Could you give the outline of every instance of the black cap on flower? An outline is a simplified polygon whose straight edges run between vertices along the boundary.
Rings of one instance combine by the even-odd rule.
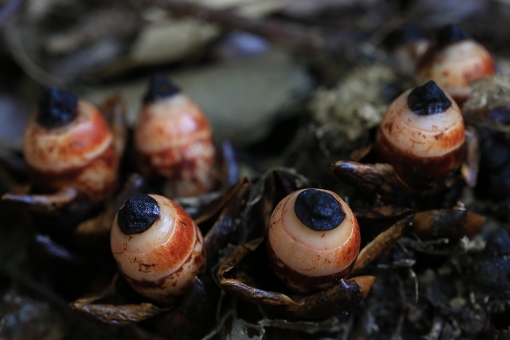
[[[158,100],[170,97],[174,95],[180,91],[180,89],[166,77],[162,75],[156,75],[151,78],[148,90],[143,99],[143,102],[146,103],[154,102]]]
[[[53,87],[48,87],[39,100],[39,108],[36,119],[38,124],[47,128],[53,128],[62,126],[74,120],[78,113],[78,101],[76,97],[69,92]]]
[[[160,218],[160,210],[156,200],[150,196],[145,194],[140,195],[126,201],[123,207],[119,210],[117,223],[122,232],[127,235],[142,233],[151,227],[156,220]]]
[[[410,109],[417,115],[430,115],[445,112],[450,107],[452,103],[447,97],[442,89],[438,87],[432,79],[423,86],[417,87],[410,92],[407,102]]]
[[[313,189],[307,189],[298,194],[296,199],[294,209],[299,220],[309,228],[316,231],[322,231],[331,230],[339,226],[346,216],[337,199],[329,193]]]

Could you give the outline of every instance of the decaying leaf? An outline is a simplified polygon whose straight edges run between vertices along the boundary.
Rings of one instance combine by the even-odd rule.
[[[275,278],[267,264],[263,270],[254,270],[259,277],[252,277],[248,275],[253,274],[249,267],[256,261],[263,262],[265,258],[265,249],[256,251],[261,244],[264,249],[263,239],[258,238],[240,246],[226,258],[220,266],[217,275],[217,280],[226,291],[246,300],[265,307],[268,313],[278,315],[282,317],[296,319],[324,319],[353,308],[367,295],[375,279],[371,276],[365,276],[348,279],[343,279],[337,284],[327,289],[307,295],[301,295],[290,292]]]
[[[378,236],[381,232],[385,231],[399,221],[414,211],[414,210],[406,207],[402,207],[395,205],[386,205],[380,206],[362,208],[358,208],[353,211],[358,221],[363,238],[362,239],[364,243],[368,243]]]
[[[408,192],[413,190],[404,184],[396,173],[394,167],[386,163],[370,164],[366,164],[350,161],[338,161],[331,164],[331,168],[335,175],[339,177],[342,180],[352,185],[359,190],[366,193],[380,193],[384,195],[392,197],[399,192]]]
[[[63,209],[69,208],[69,207],[77,197],[77,190],[72,188],[66,188],[56,193],[47,195],[43,194],[24,194],[8,193],[2,196],[2,200],[12,205],[34,212],[46,215],[59,215]]]
[[[250,186],[248,180],[241,180],[238,185],[233,188],[235,194],[234,198],[229,200],[226,204],[219,217],[204,238],[204,242],[206,246],[207,260],[207,268],[217,264],[221,249],[225,248],[229,244],[238,244],[244,235],[241,218],[242,218],[242,212],[247,202],[247,198]]]
[[[358,271],[364,268],[379,258],[388,251],[395,245],[403,230],[409,223],[414,215],[414,212],[410,211],[404,215],[400,220],[387,230],[380,234],[360,251],[354,265],[351,275],[353,275]]]
[[[145,320],[169,309],[159,308],[151,303],[129,304],[124,304],[100,303],[101,300],[108,298],[114,295],[118,289],[119,275],[116,274],[106,289],[99,293],[86,297],[81,298],[69,304],[72,310],[81,315],[88,318],[104,322],[105,323],[117,325],[126,325]]]
[[[247,179],[242,179],[237,183],[227,188],[221,192],[215,192],[194,197],[178,198],[174,200],[185,209],[188,214],[193,217],[194,221],[199,225],[217,215],[225,205],[237,196],[241,187],[247,185],[248,181]]]
[[[478,233],[486,222],[484,217],[468,210],[462,204],[458,204],[454,209],[444,209],[430,210],[417,212],[412,222],[411,229],[413,231],[421,237],[425,239],[434,239],[445,238],[457,240],[464,236],[472,237]]]
[[[159,314],[165,310],[148,303],[121,305],[105,304],[93,304],[90,299],[79,299],[71,304],[71,308],[77,313],[83,316],[110,324],[123,326],[142,321]]]

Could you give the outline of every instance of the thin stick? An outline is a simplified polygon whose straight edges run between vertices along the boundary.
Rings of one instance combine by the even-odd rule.
[[[34,62],[25,49],[22,43],[21,38],[19,35],[20,30],[11,20],[10,22],[5,23],[3,33],[9,50],[15,60],[27,75],[28,75],[37,82],[46,86],[52,86],[65,87],[66,83],[64,79],[59,78],[49,73]]]
[[[144,5],[155,5],[169,11],[174,17],[192,17],[216,24],[225,29],[232,30],[240,30],[258,35],[286,48],[296,52],[312,53],[318,51],[324,50],[326,46],[325,41],[325,37],[317,30],[305,29],[301,27],[297,26],[269,20],[254,20],[240,16],[229,10],[219,10],[209,8],[200,4],[175,0],[145,0]]]

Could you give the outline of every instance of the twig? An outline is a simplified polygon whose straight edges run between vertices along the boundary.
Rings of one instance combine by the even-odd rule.
[[[146,5],[155,5],[169,11],[174,17],[192,17],[216,24],[227,30],[239,30],[255,34],[265,38],[294,52],[299,52],[308,54],[324,50],[326,46],[324,35],[317,30],[307,29],[297,26],[269,20],[254,20],[240,16],[229,10],[222,10],[212,9],[197,3],[186,2],[177,0],[146,0],[142,3]]]
[[[348,323],[347,323],[343,334],[341,339],[344,340],[348,340],[350,336],[352,329],[354,323],[355,313],[351,313],[349,316]]]
[[[416,274],[412,268],[409,268],[409,273],[411,277],[412,279],[413,277],[415,288],[415,303],[418,303],[419,297],[419,282]]]
[[[423,337],[424,340],[436,340],[440,337],[442,329],[443,329],[444,321],[442,317],[438,315],[435,315],[433,321],[431,328],[428,334]]]
[[[4,36],[9,50],[14,58],[27,75],[39,83],[48,86],[52,86],[65,87],[66,83],[63,79],[54,76],[43,69],[33,61],[26,51],[19,36],[20,31],[11,20],[4,25]]]
[[[401,340],[402,338],[401,333],[403,325],[406,315],[405,311],[403,314],[402,312],[399,318],[396,329],[391,338],[393,340]]]

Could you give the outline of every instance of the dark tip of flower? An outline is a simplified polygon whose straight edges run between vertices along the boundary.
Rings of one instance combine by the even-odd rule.
[[[53,87],[48,87],[39,100],[39,108],[36,119],[38,124],[47,128],[53,128],[62,126],[74,120],[78,113],[78,101],[76,97],[69,92]]]
[[[300,193],[296,199],[294,209],[299,220],[309,228],[316,231],[322,231],[331,230],[340,225],[345,218],[345,213],[336,198],[329,193],[313,189],[306,189]]]
[[[158,100],[173,96],[181,90],[166,77],[162,75],[156,75],[151,78],[148,90],[143,99],[143,102],[146,103],[154,102]]]
[[[437,35],[436,40],[437,47],[441,48],[453,43],[455,43],[463,40],[470,39],[469,35],[457,25],[449,24],[438,31]]]
[[[444,112],[450,107],[452,103],[446,96],[443,90],[437,86],[433,80],[431,80],[424,85],[413,89],[408,96],[407,103],[410,109],[417,115],[430,115]]]
[[[151,227],[156,220],[160,218],[160,211],[156,200],[150,196],[142,194],[126,201],[123,207],[119,210],[117,223],[122,232],[127,235],[142,233]]]

